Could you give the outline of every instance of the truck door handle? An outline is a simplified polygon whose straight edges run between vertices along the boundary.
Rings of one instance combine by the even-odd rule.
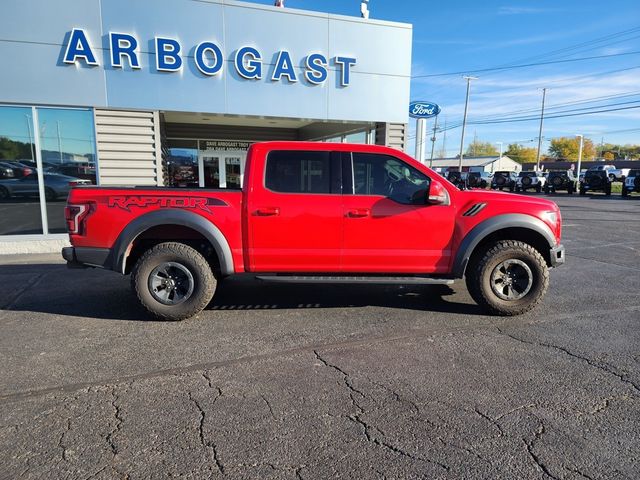
[[[281,210],[277,207],[262,207],[264,208],[259,208],[254,212],[254,216],[275,216],[279,215],[280,211]]]
[[[361,209],[357,209],[349,210],[346,215],[346,216],[350,218],[361,218],[370,216],[370,209],[366,208],[359,208]]]

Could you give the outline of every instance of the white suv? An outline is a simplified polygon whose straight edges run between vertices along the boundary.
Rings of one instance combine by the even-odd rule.
[[[519,173],[515,188],[516,192],[523,191],[530,189],[535,189],[539,193],[542,191],[546,183],[546,178],[542,172],[532,171],[524,171]]]
[[[640,192],[640,169],[630,169],[626,178],[623,183],[621,192],[623,197],[627,196],[632,192]]]

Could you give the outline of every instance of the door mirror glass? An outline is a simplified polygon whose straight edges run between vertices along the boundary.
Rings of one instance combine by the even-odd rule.
[[[439,181],[433,180],[430,184],[428,194],[427,203],[431,205],[450,205],[450,200],[449,193]]]

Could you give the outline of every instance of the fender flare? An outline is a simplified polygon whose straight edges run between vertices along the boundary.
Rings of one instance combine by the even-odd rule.
[[[138,217],[128,224],[118,237],[112,248],[112,269],[123,274],[125,273],[127,251],[136,238],[150,228],[165,225],[179,225],[191,228],[205,237],[212,244],[220,263],[220,269],[223,276],[234,274],[234,268],[232,254],[228,241],[218,227],[203,217],[195,213],[183,210],[173,209],[162,209],[153,211]]]
[[[490,234],[502,229],[511,228],[522,228],[531,230],[543,236],[549,245],[550,250],[556,245],[556,240],[554,235],[550,228],[541,220],[532,216],[524,214],[503,214],[487,219],[477,225],[465,236],[460,245],[454,259],[452,273],[455,279],[463,277],[469,260],[478,244]]]

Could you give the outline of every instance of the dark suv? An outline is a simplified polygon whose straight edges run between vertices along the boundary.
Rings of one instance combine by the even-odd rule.
[[[545,193],[554,193],[559,190],[566,190],[568,194],[573,194],[576,190],[576,183],[575,179],[571,179],[566,171],[553,171],[549,173],[549,174],[545,188]]]
[[[606,170],[588,170],[580,182],[580,195],[585,195],[587,191],[603,191],[608,197],[611,193],[611,180]]]
[[[515,172],[507,171],[499,171],[494,174],[491,184],[491,189],[497,189],[501,191],[505,188],[512,192],[514,191],[517,182],[518,176]]]
[[[640,169],[631,169],[628,175],[623,182],[621,192],[623,197],[627,196],[632,192],[636,192],[640,193]]]

